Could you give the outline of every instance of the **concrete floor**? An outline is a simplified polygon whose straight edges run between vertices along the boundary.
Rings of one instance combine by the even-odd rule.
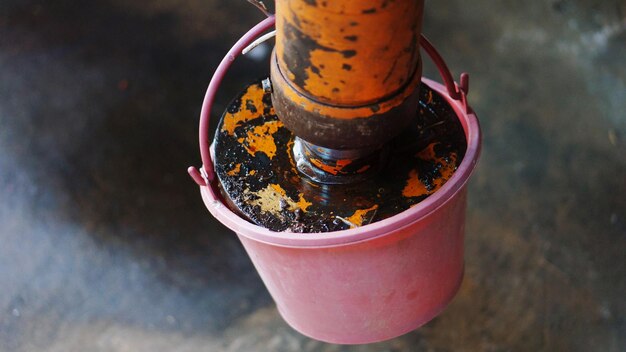
[[[466,277],[458,296],[444,313],[418,331],[384,343],[350,347],[315,342],[291,330],[279,317],[273,303],[236,237],[210,217],[185,169],[199,163],[196,134],[200,103],[211,74],[230,43],[263,16],[244,1],[186,0],[109,0],[48,2],[4,0],[0,3],[0,338],[1,351],[626,351],[626,4],[620,0],[540,0],[531,5],[521,1],[455,0],[427,2],[425,30],[458,75],[463,69],[472,75],[470,99],[481,120],[485,138],[481,163],[471,183],[466,242]],[[268,72],[263,50],[252,59],[240,60],[220,95],[218,112],[245,83]]]

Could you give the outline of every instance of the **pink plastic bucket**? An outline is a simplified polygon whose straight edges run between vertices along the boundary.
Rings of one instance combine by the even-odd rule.
[[[234,57],[262,31],[271,27],[274,18],[269,18],[258,25],[238,42],[220,66],[207,91],[201,119],[200,141],[204,167],[202,176],[194,167],[189,169],[190,174],[201,187],[202,197],[211,214],[237,234],[273,298],[282,316],[293,328],[310,337],[331,343],[356,344],[376,342],[402,335],[424,324],[441,312],[457,292],[463,276],[463,251],[466,198],[466,184],[478,160],[481,142],[478,120],[466,101],[468,78],[462,74],[460,86],[455,84],[443,60],[424,38],[420,43],[439,68],[446,86],[424,79],[425,83],[445,98],[455,111],[464,129],[468,145],[464,159],[455,173],[442,188],[419,204],[402,213],[387,219],[355,229],[321,234],[281,233],[273,232],[243,220],[224,205],[216,189],[208,143],[208,117],[215,92],[225,70]]]

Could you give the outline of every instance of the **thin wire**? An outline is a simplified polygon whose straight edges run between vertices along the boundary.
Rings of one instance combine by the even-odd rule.
[[[351,227],[352,228],[358,228],[359,226],[344,218],[339,216],[336,216],[334,217],[340,220]]]
[[[276,35],[276,29],[272,31],[267,33],[259,38],[253,42],[248,46],[242,50],[242,54],[245,55],[259,45],[268,40]]]
[[[248,2],[256,7],[268,17],[272,16],[272,15],[267,8],[263,1],[257,0],[247,0]]]

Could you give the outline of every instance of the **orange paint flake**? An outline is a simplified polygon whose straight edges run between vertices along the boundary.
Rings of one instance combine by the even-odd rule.
[[[304,211],[305,211],[309,208],[308,207],[312,205],[313,203],[306,201],[303,194],[301,193],[300,192],[298,201],[296,204],[297,207]]]
[[[434,148],[439,143],[435,142],[430,144],[429,146],[415,155],[421,159],[442,165],[439,169],[440,176],[433,180],[433,188],[429,191],[419,178],[418,172],[414,169],[410,171],[407,181],[402,193],[404,197],[417,197],[425,195],[429,195],[433,193],[446,183],[449,178],[453,175],[456,170],[456,153],[451,153],[449,162],[442,158],[437,158]]]
[[[222,131],[226,131],[229,135],[233,135],[236,128],[246,122],[253,119],[260,117],[263,111],[264,104],[263,103],[264,89],[259,85],[251,85],[243,95],[240,100],[241,100],[239,108],[236,113],[226,113],[223,120]],[[251,104],[256,108],[256,112],[249,111],[246,106]],[[269,114],[274,114],[273,107]]]
[[[310,162],[318,168],[333,175],[337,175],[339,170],[335,167],[324,164],[321,160],[313,158],[312,159],[311,157]]]
[[[231,176],[235,176],[235,175],[239,174],[241,167],[241,163],[237,163],[233,169],[227,172],[227,175]]]
[[[358,169],[357,172],[358,173],[362,173],[368,170],[369,168],[370,170],[371,165],[364,165],[364,166]]]
[[[311,157],[310,162],[318,168],[333,175],[336,175],[341,173],[344,174],[343,169],[352,163],[352,160],[348,159],[341,159],[336,161],[335,166],[333,166],[326,164],[322,161],[318,159],[312,158]]]
[[[262,125],[254,127],[252,130],[248,131],[245,140],[240,139],[239,141],[243,144],[248,153],[254,156],[259,152],[264,152],[271,160],[276,154],[277,148],[273,136],[283,124],[280,121],[277,120],[273,121],[269,121]]]
[[[429,194],[429,192],[419,178],[418,172],[414,169],[410,171],[408,180],[402,192],[403,196],[408,198],[409,197],[416,197],[424,195]]]
[[[355,226],[358,227],[363,226],[363,222],[367,219],[367,220],[371,220],[372,216],[368,218],[367,217],[369,213],[378,209],[378,205],[375,205],[371,207],[366,209],[362,209],[356,210],[354,214],[349,217],[346,218],[347,222],[348,221]],[[351,225],[352,229],[354,227]]]
[[[447,164],[444,160],[440,159],[442,166],[439,171],[441,175],[441,177],[435,180],[435,191],[446,183],[452,176],[456,170],[456,154],[452,153],[450,156],[451,161]]]
[[[286,197],[286,191],[278,184],[270,184],[270,187],[277,193],[283,197]]]

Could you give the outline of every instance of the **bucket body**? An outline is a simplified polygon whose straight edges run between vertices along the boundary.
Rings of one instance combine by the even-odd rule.
[[[431,58],[439,70],[445,86],[425,78],[421,80],[443,98],[455,112],[465,132],[467,147],[464,158],[454,173],[443,186],[421,202],[394,216],[360,227],[341,231],[321,233],[274,232],[246,221],[230,209],[220,194],[214,170],[212,153],[209,149],[209,119],[216,92],[233,60],[262,33],[274,25],[274,17],[270,16],[255,26],[236,43],[219,65],[208,87],[201,112],[199,128],[200,153],[203,163],[202,168],[189,167],[187,172],[198,185],[205,204],[213,216],[236,233],[240,239],[284,318],[293,328],[310,337],[331,343],[358,344],[377,342],[404,334],[427,322],[442,311],[458,290],[463,276],[463,248],[467,183],[478,160],[481,144],[481,135],[478,120],[467,102],[469,75],[462,74],[458,85],[453,79],[442,57],[424,36],[420,36],[420,45]]]
[[[455,295],[463,275],[463,234],[465,203],[465,191],[459,193],[442,208],[419,221],[371,240],[336,247],[308,248],[279,247],[239,236],[250,257],[276,303],[283,318],[294,328],[305,335],[327,342],[350,344],[374,342],[396,337],[417,328],[437,315]]]
[[[460,285],[463,275],[464,262],[463,258],[465,214],[467,190],[466,184],[478,160],[481,142],[480,130],[477,118],[465,101],[451,98],[442,84],[425,79],[423,81],[447,101],[455,111],[466,135],[467,147],[464,159],[450,179],[438,190],[420,203],[397,215],[359,228],[329,233],[299,233],[273,232],[244,220],[224,205],[215,186],[201,186],[201,194],[208,209],[218,220],[236,232],[285,320],[295,329],[305,335],[326,342],[346,344],[360,344],[382,341],[404,334],[424,324],[441,312],[454,296]]]

